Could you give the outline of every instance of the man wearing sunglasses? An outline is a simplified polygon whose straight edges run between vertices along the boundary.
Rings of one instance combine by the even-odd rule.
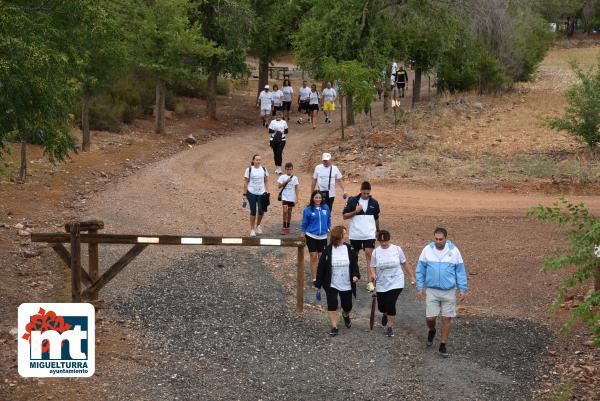
[[[349,198],[343,210],[343,220],[350,219],[349,226],[349,237],[352,248],[358,253],[360,250],[364,250],[367,266],[368,268],[375,245],[376,235],[379,230],[379,218],[380,210],[379,203],[371,195],[371,184],[365,180],[361,185],[360,194]],[[367,282],[372,281],[369,276]]]

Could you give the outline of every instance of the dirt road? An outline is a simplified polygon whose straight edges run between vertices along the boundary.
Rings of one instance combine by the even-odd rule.
[[[524,217],[525,209],[539,203],[552,203],[556,198],[538,194],[530,195],[443,190],[380,184],[372,191],[382,205],[382,226],[391,230],[395,241],[403,246],[412,265],[436,225],[446,225],[465,258],[469,271],[471,297],[464,306],[463,319],[458,320],[450,348],[454,356],[446,361],[439,360],[437,354],[424,350],[423,306],[415,301],[412,290],[406,290],[400,301],[403,312],[393,344],[405,348],[406,352],[384,345],[390,354],[376,371],[368,369],[359,374],[374,374],[373,381],[360,379],[360,387],[351,386],[359,399],[368,399],[372,389],[377,372],[385,372],[388,367],[408,364],[414,372],[408,391],[393,386],[389,394],[409,396],[416,385],[424,399],[514,399],[516,394],[530,394],[539,378],[538,370],[544,362],[544,350],[551,340],[548,328],[539,324],[545,321],[544,309],[555,292],[556,277],[539,274],[539,267],[544,256],[555,248],[559,235]],[[242,173],[254,153],[262,154],[270,172],[274,169],[266,129],[251,126],[152,165],[104,192],[89,203],[88,216],[105,220],[106,232],[125,233],[248,235],[247,210],[241,208]],[[182,326],[156,327],[142,315],[150,311],[167,313],[188,308],[195,298],[176,296],[183,286],[226,296],[233,294],[217,292],[220,284],[211,272],[201,273],[219,263],[212,257],[197,258],[192,248],[150,247],[106,288],[103,295],[112,314],[116,307],[136,331],[158,330],[151,334],[168,341],[170,330],[191,330],[204,324],[202,319],[183,322]],[[283,160],[294,162],[301,185],[301,199],[308,199],[312,166],[304,164],[309,153],[325,151],[317,146],[334,128],[321,123],[317,130],[292,123]],[[362,290],[356,305],[356,322],[353,330],[333,346],[339,353],[352,346],[369,355],[371,348],[366,345],[376,336],[376,344],[382,345],[381,333],[372,333],[365,327],[369,297]],[[294,269],[291,257],[277,250],[252,250],[248,257],[258,264],[270,264],[278,277],[289,278]],[[332,389],[326,386],[299,393],[302,383],[283,389],[276,383],[265,387],[264,399],[293,398],[293,394],[321,398],[326,397]],[[297,322],[289,327],[304,331],[310,326],[310,338],[326,336],[326,326],[320,312],[307,312],[304,323]],[[218,362],[195,353],[182,355],[180,342],[159,351],[170,358],[181,358],[199,368]],[[218,310],[225,326],[213,332],[219,337],[229,327],[236,327],[235,317],[214,300],[203,306]],[[148,394],[148,398],[179,395],[186,399],[192,389],[178,391],[185,381],[164,385],[165,392]],[[215,390],[207,398],[220,399],[225,390],[217,384],[226,376],[215,374],[206,376],[204,384]],[[280,207],[275,205],[265,220],[268,235],[276,235],[280,220]],[[224,253],[226,260],[236,260],[246,266],[244,252],[214,248],[214,253]],[[121,255],[123,250],[105,247],[101,256],[104,267]],[[245,375],[261,376],[261,363],[236,366]],[[277,313],[293,314],[292,297],[272,296],[266,302],[290,301],[286,309]],[[318,369],[302,375],[301,383],[317,378],[321,374]],[[597,210],[600,206],[598,198],[578,198]],[[341,223],[341,201],[335,204],[335,223]],[[247,285],[264,286],[264,278],[254,278]],[[358,183],[346,183],[350,193],[357,192]],[[259,312],[249,300],[247,307],[250,315]],[[153,378],[144,375],[143,386],[152,385]],[[109,375],[100,361],[98,369],[102,376]],[[312,292],[306,291],[307,303],[314,303]],[[232,387],[233,391],[243,391],[244,382]],[[297,228],[300,213],[297,209],[293,228]],[[230,341],[247,341],[232,334]],[[155,373],[163,376],[169,372],[156,368]],[[520,277],[516,282],[510,278],[514,274]],[[273,292],[282,290],[269,284]],[[331,380],[339,383],[334,372]],[[267,329],[268,336],[278,336]],[[255,269],[256,265],[239,268]]]

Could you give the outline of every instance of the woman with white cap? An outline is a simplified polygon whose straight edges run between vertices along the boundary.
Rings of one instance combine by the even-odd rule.
[[[268,83],[260,93],[258,97],[256,106],[260,109],[260,115],[262,119],[262,124],[264,127],[268,126],[266,118],[272,114],[272,104],[273,100],[272,95],[269,90],[269,86]]]
[[[344,188],[342,180],[343,176],[337,166],[334,165],[330,162],[332,157],[330,153],[322,153],[322,159],[323,163],[316,166],[314,170],[312,183],[311,186],[311,192],[317,189],[322,194],[324,203],[326,202],[331,212],[336,194],[336,184],[339,184],[343,192],[343,198],[347,199],[347,193]]]

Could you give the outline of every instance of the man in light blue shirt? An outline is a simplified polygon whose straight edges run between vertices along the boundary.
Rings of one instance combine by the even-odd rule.
[[[465,297],[467,286],[467,279],[463,260],[457,247],[451,242],[447,240],[447,230],[443,228],[436,228],[434,232],[434,240],[424,248],[419,258],[416,269],[416,281],[417,297],[422,300],[426,298],[426,320],[428,328],[427,346],[432,346],[436,331],[436,319],[441,313],[442,319],[440,353],[443,357],[449,357],[446,347],[451,325],[451,319],[456,316],[456,289],[460,290],[458,296],[461,302]]]

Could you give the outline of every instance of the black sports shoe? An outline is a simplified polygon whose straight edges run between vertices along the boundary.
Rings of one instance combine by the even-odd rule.
[[[329,334],[332,337],[337,336],[338,332],[338,328],[337,327],[333,327],[335,328],[332,328]]]
[[[382,317],[381,321],[381,325],[384,327],[387,326],[388,319],[386,314],[383,314]]]
[[[426,346],[431,347],[433,344],[433,340],[435,336],[436,332],[436,331],[434,328],[433,330],[429,330],[427,340]]]
[[[447,351],[445,343],[440,343],[439,350],[440,355],[444,358],[448,358],[449,354]]]
[[[349,328],[351,327],[352,323],[349,315],[346,315],[342,314],[343,319],[346,327]]]

